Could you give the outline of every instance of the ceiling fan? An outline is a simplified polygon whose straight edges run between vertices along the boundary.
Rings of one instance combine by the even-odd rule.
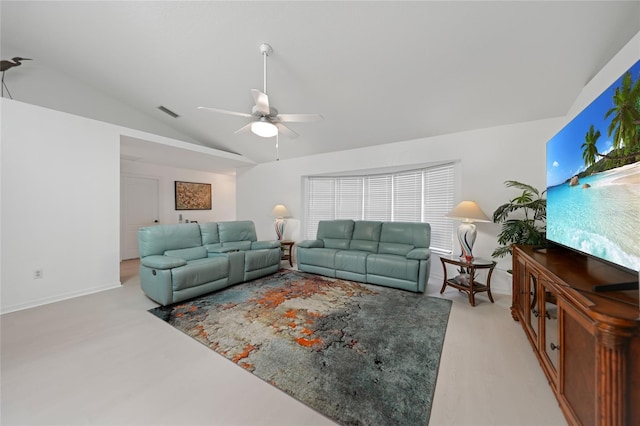
[[[235,132],[240,133],[250,130],[255,134],[262,137],[272,137],[281,133],[291,138],[296,138],[298,134],[283,124],[287,122],[309,122],[318,121],[323,119],[322,115],[318,114],[280,114],[276,108],[270,106],[267,94],[267,58],[273,51],[272,47],[268,44],[261,44],[259,47],[260,51],[263,56],[264,68],[264,87],[263,91],[256,89],[251,89],[251,93],[254,99],[255,104],[252,108],[251,114],[247,113],[231,111],[200,106],[199,109],[230,115],[251,118],[252,121]]]

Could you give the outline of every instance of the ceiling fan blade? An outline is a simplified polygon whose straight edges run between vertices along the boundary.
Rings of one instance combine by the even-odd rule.
[[[277,122],[275,123],[274,123],[280,133],[290,138],[297,138],[299,135],[295,132],[284,125],[278,122]]]
[[[242,133],[249,131],[251,127],[252,123],[253,122],[251,122],[246,125],[242,127],[234,132],[235,134]]]
[[[253,96],[255,103],[258,112],[267,117],[270,113],[269,103],[268,96],[264,93],[256,89],[250,89]]]
[[[198,109],[219,113],[230,115],[238,116],[243,117],[250,118],[254,117],[250,114],[244,113],[231,111],[212,108],[199,106]]]
[[[319,121],[323,120],[323,116],[319,114],[278,114],[277,119],[281,122],[312,122]]]

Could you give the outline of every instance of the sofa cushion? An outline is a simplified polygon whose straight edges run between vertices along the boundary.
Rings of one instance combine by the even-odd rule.
[[[367,252],[378,253],[378,245],[382,223],[377,221],[356,221],[355,223],[353,235],[349,247],[350,250],[365,251]]]
[[[200,246],[201,247],[184,248],[186,249],[169,250],[165,251],[164,255],[177,258],[184,259],[188,261],[205,258],[207,257],[207,251],[204,247]]]
[[[208,253],[212,253],[216,254],[233,252],[234,251],[238,251],[238,249],[237,248],[229,247],[223,247],[223,245],[219,243],[217,244],[208,244],[204,246]]]
[[[380,242],[397,243],[411,245],[415,247],[421,247],[428,248],[430,244],[430,226],[428,223],[414,222],[384,222],[382,226],[380,237]]]
[[[367,252],[350,250],[348,251],[340,251],[335,254],[335,269],[341,271],[347,271],[362,274],[366,274],[367,271],[366,266],[366,262],[367,256],[371,253]]]
[[[251,250],[258,250],[276,248],[280,248],[281,245],[279,241],[275,240],[271,240],[273,241],[256,241],[252,243],[251,244]]]
[[[200,229],[202,238],[202,244],[205,245],[221,243],[220,242],[218,227],[218,224],[215,222],[209,222],[205,223],[199,224]]]
[[[354,220],[333,220],[329,221],[320,221],[318,225],[317,235],[317,239],[324,241],[324,248],[341,249],[349,249],[350,240],[352,239],[354,224]]]
[[[405,256],[414,249],[414,246],[406,244],[396,243],[380,242],[378,249],[378,254],[387,254],[399,256]]]
[[[356,221],[354,224],[354,228],[352,238],[354,240],[360,240],[379,241],[382,227],[382,222],[378,221]]]
[[[325,268],[335,269],[335,256],[339,249],[319,248],[307,249],[299,248],[297,252],[298,256],[298,263],[301,264],[317,266]]]
[[[249,271],[260,270],[271,266],[280,264],[280,260],[281,254],[280,250],[265,249],[263,250],[253,250],[245,252],[245,271]]]
[[[154,226],[143,227],[138,230],[138,237],[140,258],[152,255],[162,255],[168,250],[196,247],[202,245],[200,229],[197,223],[190,223],[188,224],[158,225]]]
[[[378,242],[362,240],[351,240],[349,247],[350,250],[361,251],[373,253],[378,253]]]
[[[257,237],[254,224],[252,221],[230,221],[228,222],[218,222],[218,229],[220,242],[224,243],[228,242],[245,241],[254,242],[252,241],[257,241]]]
[[[419,260],[409,259],[394,255],[384,254],[370,254],[367,258],[367,274],[378,275],[417,282],[420,264]]]
[[[246,251],[251,250],[251,241],[234,241],[230,242],[225,242],[222,244],[223,248],[229,248],[236,249],[240,251]]]
[[[330,249],[334,249],[349,250],[350,240],[346,239],[325,238],[323,241],[324,241],[324,247]]]
[[[429,248],[430,242],[430,225],[426,223],[412,222],[384,222],[382,225],[378,253],[383,254],[391,254],[401,256],[405,256],[412,250],[417,247]]]
[[[174,291],[181,290],[201,285],[206,283],[210,283],[222,279],[227,278],[228,274],[228,262],[226,258],[222,257],[217,257],[213,258],[207,258],[190,261],[188,264],[171,270],[172,276],[172,286]]]

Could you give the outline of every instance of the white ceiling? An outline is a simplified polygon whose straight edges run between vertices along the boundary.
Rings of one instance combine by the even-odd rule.
[[[208,2],[202,1],[17,2],[1,1],[2,60],[14,56],[30,57],[116,98],[120,102],[162,122],[204,146],[237,153],[257,163],[275,160],[275,141],[250,134],[233,134],[247,119],[196,110],[197,105],[250,113],[253,102],[249,89],[262,89],[263,63],[258,46],[267,41],[275,51],[269,58],[268,89],[271,104],[283,113],[321,113],[325,118],[322,122],[290,124],[300,137],[292,140],[280,136],[280,158],[284,159],[565,115],[584,85],[640,30],[640,1],[469,1],[391,1]],[[161,104],[181,115],[176,120],[156,109]]]

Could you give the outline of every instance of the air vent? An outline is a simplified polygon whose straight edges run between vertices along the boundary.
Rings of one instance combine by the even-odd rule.
[[[174,118],[178,118],[179,116],[179,115],[167,108],[163,106],[159,106],[158,109],[169,115]]]

